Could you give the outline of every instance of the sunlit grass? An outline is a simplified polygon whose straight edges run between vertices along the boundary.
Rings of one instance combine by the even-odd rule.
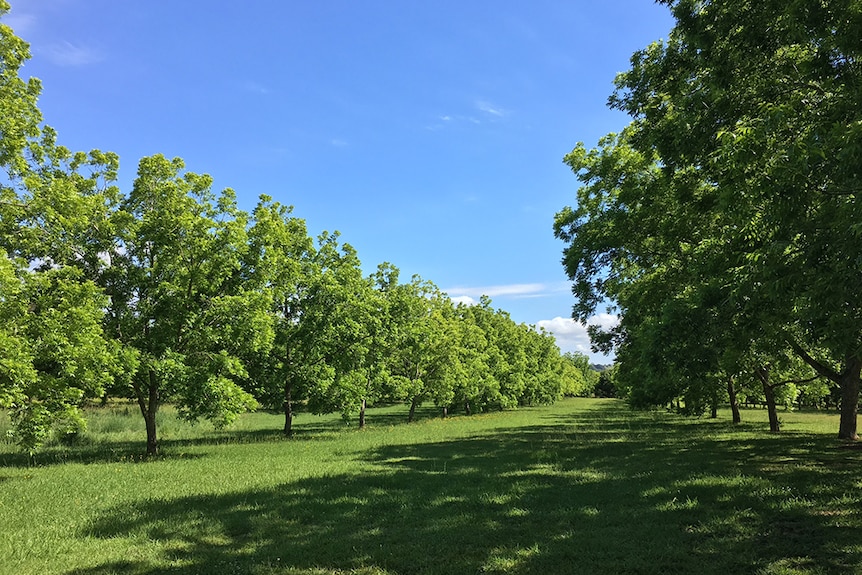
[[[732,426],[723,412],[718,420],[683,418],[663,412],[630,413],[619,401],[570,399],[555,406],[441,419],[429,408],[418,423],[407,425],[404,405],[372,410],[366,431],[346,426],[339,417],[298,416],[294,439],[280,437],[281,418],[267,413],[244,415],[230,431],[178,421],[168,409],[160,420],[163,455],[150,461],[143,458],[143,422],[134,405],[114,405],[91,413],[89,429],[74,444],[52,443],[32,464],[8,443],[0,444],[0,574],[154,574],[229,573],[271,574],[542,573],[720,573],[805,574],[862,572],[862,512],[862,452],[837,441],[837,414],[785,412],[782,434],[768,434],[764,410],[745,410],[743,426]]]

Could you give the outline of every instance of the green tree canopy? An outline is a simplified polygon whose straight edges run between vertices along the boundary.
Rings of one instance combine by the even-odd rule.
[[[211,190],[211,178],[184,171],[183,161],[158,155],[142,159],[132,191],[122,204],[120,241],[109,257],[112,269],[106,287],[110,300],[108,325],[119,341],[137,354],[138,366],[131,383],[147,429],[147,453],[157,453],[156,414],[161,403],[170,397],[189,420],[204,416],[225,425],[240,412],[257,405],[251,396],[236,384],[247,372],[239,357],[269,345],[273,333],[267,312],[271,299],[268,292],[250,289],[241,282],[241,261],[248,247],[246,215],[236,208],[233,191],[227,190],[217,197]]]
[[[768,2],[667,0],[677,22],[666,42],[658,42],[632,56],[632,68],[618,77],[610,105],[629,114],[633,121],[620,136],[606,138],[592,152],[579,145],[566,159],[583,183],[576,207],[557,214],[555,234],[568,243],[564,260],[579,299],[574,312],[579,318],[607,298],[620,305],[624,317],[618,332],[605,341],[611,345],[658,347],[657,333],[671,333],[684,322],[696,322],[696,315],[670,313],[670,302],[681,298],[696,302],[712,299],[711,294],[689,298],[692,290],[718,295],[712,306],[731,308],[726,334],[703,342],[704,346],[734,345],[757,339],[760,352],[779,354],[788,347],[843,389],[840,437],[855,438],[862,350],[862,300],[859,293],[862,267],[856,253],[860,238],[859,204],[862,127],[859,25],[862,21],[862,7],[853,2]],[[673,318],[673,323],[658,332],[654,329]],[[700,303],[690,309],[695,314],[703,312]],[[625,359],[636,363],[641,353]],[[680,377],[676,370],[662,377]]]

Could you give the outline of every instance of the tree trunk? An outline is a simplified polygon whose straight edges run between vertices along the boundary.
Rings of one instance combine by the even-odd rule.
[[[857,429],[857,417],[860,389],[860,373],[862,373],[862,358],[857,354],[847,358],[843,366],[843,370],[839,373],[818,361],[811,356],[795,341],[789,342],[796,353],[820,375],[835,383],[839,386],[841,396],[839,434],[839,439],[858,440]]]
[[[764,392],[766,400],[766,405],[768,412],[770,431],[776,433],[780,431],[780,422],[777,414],[777,410],[775,401],[774,390],[772,386],[765,384],[764,387]]]
[[[732,420],[733,424],[741,424],[741,418],[737,395],[733,382],[733,378],[728,376],[727,383],[727,388],[732,414]]]
[[[464,405],[465,414],[469,416],[470,414],[471,416],[471,409],[470,405],[469,400],[465,400]]]
[[[775,401],[774,388],[769,382],[769,370],[765,367],[757,368],[757,374],[762,384],[769,419],[770,431],[776,433],[780,431],[780,424],[777,413]]]
[[[443,406],[442,409],[442,417],[445,418],[448,416],[448,408],[447,406]]]
[[[144,390],[137,383],[133,383],[133,385],[140,410],[145,421],[146,432],[147,436],[146,452],[148,456],[153,456],[158,454],[158,448],[156,418],[159,406],[158,380],[154,372],[150,369],[147,374],[146,391],[146,396]]]
[[[366,402],[366,400],[364,397],[361,402],[360,412],[359,417],[359,428],[362,429],[365,427]]]
[[[148,413],[145,417],[146,419],[146,425],[147,441],[146,452],[148,456],[154,456],[158,454],[157,427],[156,428],[155,414]]]
[[[283,403],[284,423],[283,434],[289,438],[292,434],[292,423],[293,417],[292,402],[292,398],[291,394],[292,390],[292,383],[289,381],[284,384],[284,399]]]
[[[413,397],[411,401],[408,418],[408,423],[412,423],[414,421],[416,408],[417,407],[418,399],[417,397]]]
[[[860,373],[862,373],[862,358],[857,357],[848,359],[840,376],[839,384],[841,392],[841,411],[839,429],[839,439],[858,440],[857,429],[857,415],[860,392]]]

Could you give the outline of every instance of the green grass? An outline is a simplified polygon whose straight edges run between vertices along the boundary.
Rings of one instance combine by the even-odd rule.
[[[420,422],[407,426],[405,406],[371,410],[366,431],[344,426],[340,419],[300,415],[293,440],[281,439],[279,417],[252,413],[228,431],[184,424],[167,416],[162,423],[163,456],[142,461],[143,432],[138,413],[119,405],[92,415],[90,429],[72,446],[50,445],[33,467],[8,444],[0,445],[0,574],[286,574],[301,575],[345,574],[578,573],[829,574],[862,573],[862,451],[837,441],[837,414],[783,413],[784,432],[769,435],[764,411],[743,411],[744,425],[731,427],[726,413],[717,420],[683,418],[662,412],[633,413],[614,400],[567,400],[555,406],[441,420],[426,409]]]

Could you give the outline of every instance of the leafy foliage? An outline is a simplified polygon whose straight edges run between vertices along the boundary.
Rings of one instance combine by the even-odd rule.
[[[63,431],[72,432],[83,428],[85,424],[78,409],[81,399],[98,397],[117,372],[117,347],[103,337],[101,322],[105,300],[94,283],[80,281],[80,272],[72,268],[53,269],[38,273],[22,269],[4,255],[0,262],[0,407],[9,409],[14,425],[13,436],[21,446],[32,453],[40,446],[54,427],[60,425]]]
[[[366,406],[374,402],[408,401],[411,419],[424,400],[447,409],[457,403],[480,410],[548,402],[580,388],[578,368],[563,361],[551,336],[514,323],[504,312],[492,310],[487,297],[476,309],[457,307],[431,283],[418,278],[400,285],[396,266],[382,264],[376,273],[364,277],[357,252],[336,233],[322,232],[314,242],[291,209],[263,195],[251,215],[239,208],[233,190],[212,191],[212,177],[186,170],[183,160],[158,155],[142,158],[130,191],[116,186],[119,157],[107,151],[73,152],[60,145],[55,131],[43,123],[37,104],[39,80],[22,81],[17,74],[29,55],[28,47],[6,25],[0,25],[0,165],[7,175],[0,183],[0,408],[8,409],[15,424],[13,431],[21,445],[32,452],[55,430],[75,430],[85,425],[79,409],[86,399],[133,398],[145,422],[148,455],[159,452],[158,411],[167,402],[186,420],[206,419],[221,427],[261,404],[284,413],[284,433],[289,435],[296,407],[316,413],[340,412],[348,421],[358,413],[362,427]],[[0,0],[0,16],[9,8]]]
[[[862,303],[859,292],[862,270],[855,246],[859,245],[860,88],[862,84],[858,27],[862,19],[859,5],[851,2],[768,2],[666,0],[677,22],[668,39],[633,54],[630,70],[619,75],[609,105],[630,115],[632,122],[622,133],[604,137],[592,151],[580,144],[564,159],[582,183],[576,208],[564,208],[555,219],[555,235],[567,243],[563,262],[574,284],[576,318],[584,319],[606,300],[619,307],[624,319],[611,333],[595,333],[594,346],[618,349],[619,378],[635,404],[659,404],[683,395],[698,413],[706,401],[713,401],[727,378],[743,372],[753,373],[792,349],[814,371],[842,389],[840,437],[855,438],[862,342]]]

